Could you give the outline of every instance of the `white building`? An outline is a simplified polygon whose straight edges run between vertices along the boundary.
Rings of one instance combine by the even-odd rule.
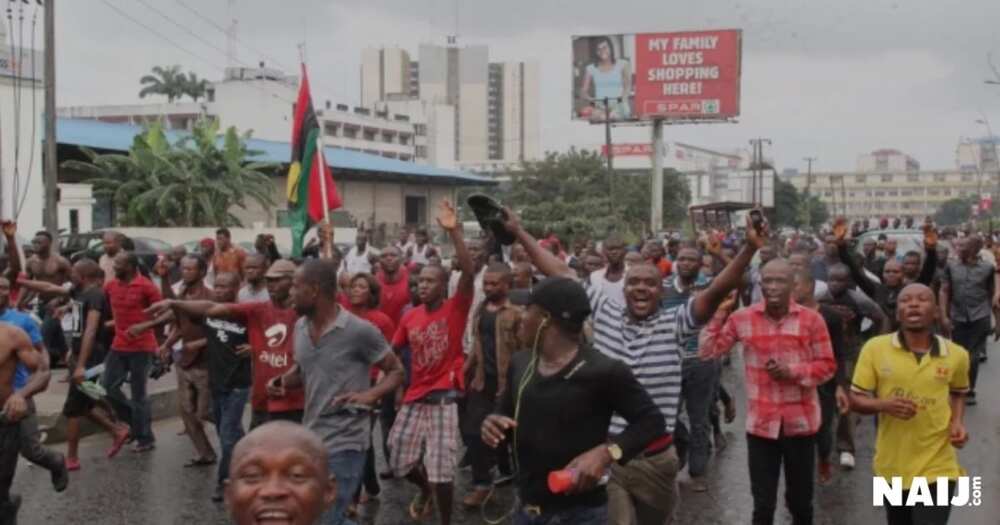
[[[411,98],[390,98],[374,104],[376,111],[386,112],[396,115],[407,115],[413,123],[416,137],[415,152],[418,162],[424,162],[437,167],[450,169],[455,167],[455,106]]]
[[[956,161],[958,168],[962,171],[980,172],[993,174],[1000,171],[1000,161],[998,161],[998,145],[1000,145],[1000,137],[985,137],[977,139],[963,139],[956,148]]]
[[[858,172],[863,173],[888,172],[912,172],[919,171],[920,167],[920,163],[914,158],[900,151],[893,149],[879,149],[868,154],[860,155],[858,159]]]
[[[189,129],[199,117],[217,118],[223,128],[234,126],[241,132],[251,130],[254,138],[276,141],[288,141],[291,135],[294,102],[297,96],[299,79],[263,65],[258,68],[232,67],[225,70],[223,79],[210,85],[205,101],[104,106],[83,106],[58,108],[59,117],[91,119],[114,123],[143,124],[160,120],[169,129]],[[427,162],[428,155],[418,156],[418,125],[426,122],[413,122],[409,116],[372,108],[347,106],[317,99],[314,92],[314,105],[326,145],[408,161]]]
[[[10,39],[0,20],[0,219],[17,219],[19,234],[27,238],[35,231],[43,229],[44,193],[42,155],[44,128],[43,118],[44,102],[44,88],[43,81],[44,59],[42,51],[31,49],[11,50],[6,44]]]
[[[454,108],[453,159],[461,165],[532,160],[540,158],[540,79],[538,63],[532,62],[489,63],[488,46],[444,46],[421,44],[418,51],[419,61],[411,61],[407,52],[397,49],[366,49],[362,54],[362,100],[366,106],[377,96],[380,100],[419,99],[435,105],[449,105]],[[434,150],[434,146],[450,139],[429,134],[429,156],[441,162],[447,152]],[[443,134],[448,130],[439,126],[438,133]]]

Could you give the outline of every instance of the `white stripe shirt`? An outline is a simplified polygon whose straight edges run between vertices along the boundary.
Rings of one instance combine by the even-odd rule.
[[[666,422],[666,433],[673,433],[679,408],[682,382],[682,352],[681,342],[696,335],[700,326],[695,323],[692,312],[693,298],[684,304],[668,308],[662,307],[650,317],[640,321],[634,321],[629,315],[625,305],[616,300],[604,296],[600,289],[589,287],[588,292],[592,308],[593,336],[593,345],[599,351],[626,364],[663,414]],[[609,432],[613,435],[621,433],[628,423],[617,413],[612,420]]]

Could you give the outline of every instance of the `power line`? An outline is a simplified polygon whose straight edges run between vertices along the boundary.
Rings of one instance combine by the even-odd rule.
[[[130,15],[107,0],[100,0],[107,6],[124,18],[132,22],[166,42],[177,49],[193,57],[199,61],[217,70],[225,70],[216,64],[191,51],[143,22]],[[286,99],[275,93],[267,91],[260,86],[250,85],[261,92],[290,104],[294,104],[294,100]]]

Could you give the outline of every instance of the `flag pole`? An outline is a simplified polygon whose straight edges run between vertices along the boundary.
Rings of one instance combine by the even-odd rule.
[[[323,258],[333,259],[333,226],[330,220],[328,196],[327,190],[326,169],[325,158],[323,154],[323,148],[322,131],[316,138],[317,157],[320,178],[321,195],[324,221],[327,226],[330,230],[330,239],[321,238],[322,244]]]

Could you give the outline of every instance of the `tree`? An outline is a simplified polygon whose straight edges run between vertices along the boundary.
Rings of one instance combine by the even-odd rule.
[[[769,222],[779,227],[787,227],[800,228],[806,225],[807,214],[809,227],[815,228],[829,221],[829,211],[825,203],[821,201],[817,195],[813,195],[798,191],[791,183],[780,179],[775,179],[774,200],[774,208],[769,215]]]
[[[196,73],[190,72],[186,76],[185,81],[184,94],[191,97],[195,101],[206,96],[209,83],[206,79],[199,79]]]
[[[135,138],[128,154],[99,154],[87,148],[80,147],[90,162],[66,161],[62,166],[88,174],[96,196],[111,196],[120,226],[241,226],[240,221],[229,211],[235,206],[246,208],[248,201],[253,201],[264,207],[273,206],[273,180],[264,172],[277,168],[272,164],[251,161],[259,152],[247,149],[245,142],[249,134],[239,135],[233,126],[228,128],[220,141],[218,120],[203,119],[196,122],[191,133],[171,144],[160,123],[155,124]]]
[[[175,65],[165,68],[158,66],[152,68],[152,74],[143,76],[140,80],[140,84],[144,86],[139,93],[139,98],[144,98],[148,95],[165,95],[170,103],[188,93],[189,88],[188,79],[185,74],[181,72],[179,65]]]
[[[602,237],[612,230],[636,238],[648,231],[650,177],[648,172],[638,174],[615,172],[613,181],[609,181],[603,158],[591,151],[570,149],[566,154],[548,153],[543,160],[524,163],[521,170],[512,172],[509,186],[494,192],[502,202],[519,212],[527,227],[537,233],[551,231],[564,238],[582,235]],[[685,180],[677,171],[664,170],[664,220],[666,224],[678,224],[684,219],[690,194]]]
[[[972,206],[978,203],[977,196],[969,196],[950,199],[942,203],[935,215],[934,219],[937,224],[942,225],[959,225],[970,219]]]

